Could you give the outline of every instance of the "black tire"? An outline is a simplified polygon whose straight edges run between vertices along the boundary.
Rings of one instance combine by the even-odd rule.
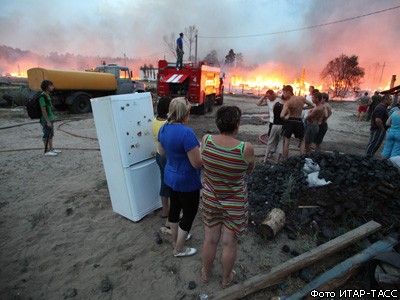
[[[80,114],[91,112],[91,109],[90,96],[86,94],[78,94],[74,99],[72,104],[71,106],[71,110],[73,113]]]
[[[197,107],[197,113],[201,115],[203,115],[207,113],[207,107],[206,103],[203,104]]]

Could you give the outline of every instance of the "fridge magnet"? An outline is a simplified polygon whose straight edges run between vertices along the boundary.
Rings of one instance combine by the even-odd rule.
[[[140,143],[136,143],[135,146],[137,148],[141,147],[140,146]]]
[[[142,133],[146,136],[147,135],[149,135],[149,131],[147,130],[146,130]]]
[[[129,103],[127,103],[126,106],[129,107]]]
[[[137,124],[139,127],[141,125],[141,121],[138,121]]]
[[[122,106],[121,107],[121,111],[124,111],[124,108],[126,107]]]
[[[137,136],[141,137],[142,136],[142,132],[140,130],[137,134]]]
[[[149,117],[148,122],[152,122],[152,118],[151,120]]]
[[[132,144],[131,147],[131,149],[136,147],[135,146],[135,145]]]
[[[126,135],[129,135],[129,132],[126,132]]]

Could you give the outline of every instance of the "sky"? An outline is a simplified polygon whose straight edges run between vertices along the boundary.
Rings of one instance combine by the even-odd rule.
[[[397,74],[400,82],[400,8],[390,10],[380,13],[375,12],[400,6],[400,0],[218,0],[38,0],[0,0],[0,45],[31,51],[45,56],[52,52],[60,54],[70,53],[74,55],[123,57],[144,59],[153,64],[164,57],[171,61],[175,59],[163,40],[164,35],[178,37],[179,32],[190,26],[195,26],[198,30],[198,59],[201,59],[212,50],[216,50],[221,61],[231,48],[237,53],[242,53],[245,65],[256,66],[269,73],[277,69],[297,77],[304,68],[309,79],[317,81],[320,73],[329,61],[342,54],[359,56],[360,66],[364,67],[371,81],[376,81],[382,72],[383,81],[389,81],[392,75]],[[355,18],[349,21],[323,26],[317,26],[349,18]],[[299,29],[317,25],[311,29]],[[372,14],[364,17],[358,16]]]

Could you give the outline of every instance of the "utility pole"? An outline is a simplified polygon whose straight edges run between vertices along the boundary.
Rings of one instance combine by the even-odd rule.
[[[195,38],[195,65],[197,65],[197,56],[198,42],[198,36],[196,33]]]
[[[381,82],[381,81],[383,73],[385,66],[385,61],[382,67],[382,70],[381,75],[379,81],[378,88],[378,90]]]

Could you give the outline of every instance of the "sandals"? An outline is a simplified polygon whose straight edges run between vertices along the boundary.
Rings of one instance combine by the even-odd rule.
[[[197,249],[196,248],[192,248],[188,247],[182,252],[181,252],[174,254],[174,257],[184,257],[191,256],[197,253]]]
[[[221,281],[221,285],[222,289],[225,289],[232,285],[232,284],[234,280],[235,274],[236,276],[236,271],[234,270],[231,271],[230,279],[228,283],[224,284]]]

